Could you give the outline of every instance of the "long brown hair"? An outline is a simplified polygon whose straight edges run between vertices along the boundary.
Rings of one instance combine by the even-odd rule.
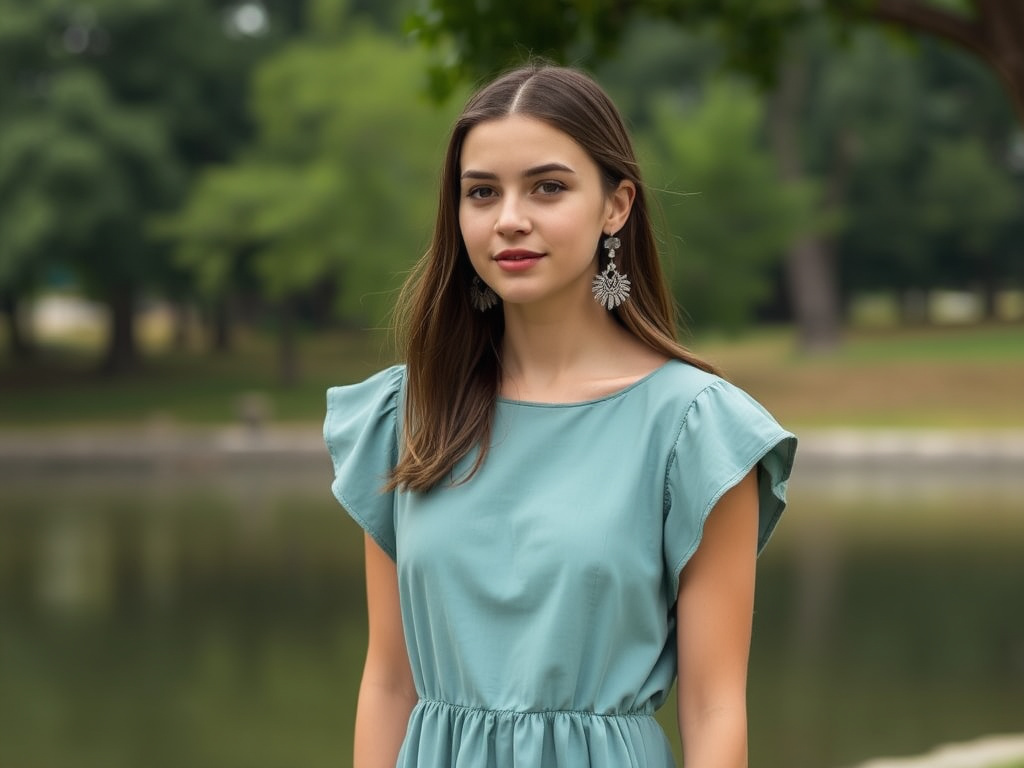
[[[675,308],[664,281],[639,168],[626,128],[615,106],[599,86],[585,74],[570,68],[536,65],[510,71],[476,92],[469,100],[451,132],[440,180],[440,195],[432,245],[414,269],[401,294],[397,310],[399,325],[404,334],[407,385],[400,458],[387,487],[426,492],[452,473],[457,462],[476,449],[475,465],[461,480],[469,479],[485,458],[490,441],[494,409],[501,379],[500,348],[505,321],[500,307],[481,313],[470,304],[470,284],[474,275],[459,227],[461,147],[469,131],[478,124],[515,113],[544,121],[573,138],[599,167],[609,194],[626,178],[636,185],[636,194],[628,220],[617,234],[622,244],[617,264],[631,278],[630,299],[614,311],[619,322],[645,344],[664,355],[711,372],[714,367],[696,357],[676,340]]]

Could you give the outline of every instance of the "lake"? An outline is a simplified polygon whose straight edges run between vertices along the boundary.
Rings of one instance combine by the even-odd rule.
[[[166,467],[133,471],[65,466],[46,471],[0,470],[0,764],[20,768],[162,768],[314,768],[349,764],[354,703],[365,639],[361,533],[329,496],[329,465],[298,461],[260,466]],[[749,688],[751,764],[764,768],[840,768],[878,755],[920,753],[941,742],[1024,729],[1024,473],[1010,469],[956,471],[886,465],[839,472],[827,467],[802,467],[791,487],[791,507],[761,559]]]

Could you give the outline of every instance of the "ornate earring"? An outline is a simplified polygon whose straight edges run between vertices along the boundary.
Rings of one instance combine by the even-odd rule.
[[[619,273],[614,261],[616,250],[621,247],[621,240],[615,236],[609,236],[604,241],[603,245],[608,251],[608,263],[604,271],[595,277],[592,284],[593,293],[595,300],[609,311],[625,302],[629,296],[631,284],[627,276],[623,273]]]
[[[498,300],[498,296],[491,288],[481,281],[477,275],[474,275],[470,288],[470,301],[473,307],[481,312],[485,312],[497,304]]]

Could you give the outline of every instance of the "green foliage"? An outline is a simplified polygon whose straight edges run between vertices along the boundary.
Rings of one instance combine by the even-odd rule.
[[[954,52],[928,43],[909,51],[874,31],[862,30],[852,38],[845,57],[828,56],[820,70],[808,133],[814,167],[835,177],[850,213],[841,241],[847,292],[884,287],[897,290],[964,285],[1008,275],[1013,252],[1007,247],[1009,229],[1021,203],[1012,174],[999,163],[1015,127],[1013,117],[990,76]]]
[[[466,78],[490,74],[534,56],[591,66],[618,51],[632,19],[649,18],[670,22],[686,29],[705,27],[713,31],[724,52],[725,61],[764,82],[771,81],[787,32],[792,26],[812,13],[801,0],[774,0],[754,3],[741,0],[713,3],[702,0],[639,0],[625,5],[614,0],[531,0],[514,4],[494,0],[428,0],[421,11],[410,16],[407,28],[441,57],[433,66],[431,83],[435,94],[444,96],[453,83]],[[846,0],[845,6],[863,5],[863,0]]]
[[[649,176],[659,195],[671,237],[669,254],[679,253],[670,271],[675,295],[697,326],[715,325],[735,331],[749,322],[756,306],[770,294],[773,270],[787,244],[798,234],[813,228],[815,189],[809,184],[783,184],[779,179],[771,156],[757,141],[763,110],[753,91],[736,83],[720,80],[711,83],[702,102],[687,107],[676,98],[662,96],[656,103],[649,144],[643,151]]]
[[[179,262],[195,273],[208,292],[225,292],[239,271],[251,270],[266,297],[279,298],[297,294],[329,278],[336,283],[338,307],[348,317],[379,323],[393,301],[387,289],[397,287],[399,276],[419,255],[427,243],[436,193],[435,177],[450,115],[426,103],[421,93],[424,53],[366,28],[358,28],[339,42],[298,41],[264,63],[255,76],[251,105],[259,137],[241,162],[204,173],[181,213],[162,223],[162,230],[179,241]]]
[[[955,140],[937,140],[930,148],[931,161],[921,179],[920,214],[924,230],[936,238],[956,238],[962,252],[975,257],[982,256],[995,246],[999,231],[1021,210],[1021,200],[1017,189],[1006,175],[994,167],[983,146],[976,139],[966,138]]]
[[[306,26],[310,36],[329,40],[338,38],[342,36],[348,19],[351,0],[306,0],[306,12],[309,20]]]
[[[165,127],[148,111],[117,106],[104,82],[91,70],[70,69],[53,76],[48,85],[47,109],[25,112],[0,123],[0,143],[7,149],[0,164],[0,192],[6,203],[0,210],[0,284],[16,285],[41,276],[46,268],[59,264],[73,267],[88,286],[99,291],[105,282],[140,280],[149,267],[139,224],[149,206],[167,205],[181,185],[182,169],[173,154]]]
[[[23,299],[55,272],[70,277],[95,298],[106,301],[112,309],[112,335],[106,363],[112,369],[130,366],[135,355],[131,326],[134,301],[142,291],[177,292],[181,287],[181,275],[168,260],[166,248],[154,242],[144,226],[149,217],[178,203],[197,164],[225,160],[248,132],[239,82],[266,42],[229,35],[220,3],[204,0],[97,0],[86,5],[68,0],[0,0],[0,139],[5,152],[0,163],[0,294]]]
[[[923,87],[920,61],[874,30],[859,30],[851,36],[843,57],[834,56],[820,36],[812,42],[813,58],[820,66],[810,85],[805,130],[808,164],[815,173],[829,179],[835,194],[850,213],[840,239],[844,282],[848,291],[884,284],[902,289],[909,285],[921,285],[929,267],[929,255],[917,224],[913,185],[924,158],[919,146],[926,127],[927,94]]]

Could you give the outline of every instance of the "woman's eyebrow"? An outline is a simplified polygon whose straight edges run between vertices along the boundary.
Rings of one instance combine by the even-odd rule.
[[[558,171],[571,173],[575,173],[571,168],[563,164],[555,162],[553,162],[531,168],[524,172],[524,177],[529,177]]]
[[[523,177],[526,178],[552,172],[560,172],[575,173],[572,168],[560,163],[554,162],[537,166],[530,168],[523,172]],[[469,169],[461,173],[461,179],[472,179],[495,180],[499,177],[491,172]]]

